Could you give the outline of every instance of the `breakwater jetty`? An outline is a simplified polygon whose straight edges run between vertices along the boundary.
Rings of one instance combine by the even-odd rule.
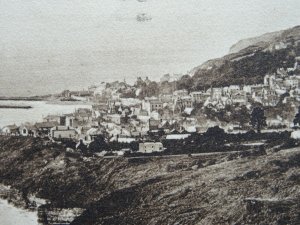
[[[8,109],[30,109],[33,107],[31,106],[24,106],[10,105],[0,105],[0,110],[1,108]]]

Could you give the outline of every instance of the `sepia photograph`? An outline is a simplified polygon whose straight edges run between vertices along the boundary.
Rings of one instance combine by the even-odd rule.
[[[0,0],[0,225],[300,225],[300,0],[73,0]]]

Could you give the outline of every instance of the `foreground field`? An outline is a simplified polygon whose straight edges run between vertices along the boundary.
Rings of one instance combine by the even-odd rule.
[[[47,143],[41,139],[36,139],[16,137],[1,137],[0,144],[0,182],[20,190],[24,197],[33,194],[41,198],[49,200],[48,208],[83,208],[84,212],[71,223],[76,225],[93,224],[158,224],[284,224],[300,224],[299,204],[300,196],[300,148],[281,150],[270,149],[236,153],[224,153],[209,155],[141,158],[116,158],[112,159],[73,157],[67,155],[64,147],[56,144]]]

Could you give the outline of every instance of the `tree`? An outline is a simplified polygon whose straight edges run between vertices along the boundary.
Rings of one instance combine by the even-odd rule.
[[[266,118],[264,114],[264,110],[260,107],[255,107],[252,111],[250,119],[250,123],[254,129],[256,129],[259,134],[264,126],[266,126]]]
[[[216,127],[211,127],[207,129],[203,136],[207,138],[206,139],[205,143],[208,144],[213,147],[218,146],[222,146],[224,143],[226,138],[226,134],[224,130],[218,126],[214,126]]]
[[[157,96],[158,96],[159,92],[159,88],[157,83],[155,81],[151,81],[147,86],[146,92],[148,97]]]
[[[99,135],[95,137],[94,141],[91,142],[88,148],[91,153],[99,152],[108,150],[109,148],[108,144],[106,143],[105,138],[101,135]]]
[[[225,134],[225,133],[224,129],[223,129],[218,126],[216,126],[208,128],[206,132],[204,134],[207,136],[212,137],[223,138]]]
[[[300,124],[300,106],[298,109],[298,113],[296,114],[294,119],[293,122],[295,126]]]
[[[178,90],[185,89],[189,91],[190,92],[194,84],[193,78],[188,75],[184,75],[178,82],[177,80],[177,88]]]
[[[159,92],[159,88],[158,84],[154,81],[152,81],[147,85],[145,82],[141,87],[140,86],[141,90],[138,97],[141,99],[144,99],[146,97],[158,96]]]
[[[80,150],[83,154],[86,154],[87,152],[87,148],[88,150],[87,146],[83,143],[83,140],[79,140],[81,141],[77,144],[76,149]]]
[[[237,120],[239,122],[239,126],[241,127],[245,127],[243,126],[247,123],[249,123],[250,115],[246,106],[242,106],[238,111]]]
[[[142,87],[144,84],[144,82],[141,77],[138,77],[135,83],[135,86],[138,88]]]

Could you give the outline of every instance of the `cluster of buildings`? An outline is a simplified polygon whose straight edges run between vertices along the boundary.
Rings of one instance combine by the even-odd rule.
[[[281,101],[293,103],[295,107],[300,100],[300,93],[299,84],[300,76],[288,76],[284,70],[278,70],[276,75],[265,75],[263,84],[253,85],[234,85],[218,88],[212,87],[205,91],[189,92],[186,90],[176,90],[169,93],[162,92],[156,97],[146,97],[142,99],[137,97],[141,90],[128,85],[124,82],[117,82],[90,87],[88,91],[80,93],[73,93],[65,90],[62,94],[63,98],[68,99],[77,97],[79,101],[84,99],[93,102],[92,109],[78,109],[73,113],[61,115],[49,115],[43,118],[43,121],[33,124],[25,123],[20,126],[12,125],[2,128],[2,134],[9,135],[36,136],[48,137],[54,140],[72,139],[81,140],[88,144],[92,142],[98,136],[104,137],[107,142],[129,143],[136,142],[140,143],[139,148],[141,152],[163,151],[163,147],[158,137],[162,137],[168,140],[177,139],[184,139],[194,132],[205,132],[209,127],[217,125],[222,126],[218,121],[210,121],[203,115],[195,115],[193,112],[200,107],[207,107],[217,111],[224,109],[227,105],[242,106],[246,106],[249,110],[254,102],[258,102],[267,107],[275,107],[281,99]],[[122,94],[136,92],[136,97],[124,98]],[[163,82],[170,80],[169,76],[164,75]],[[150,83],[146,78],[145,84]]]

